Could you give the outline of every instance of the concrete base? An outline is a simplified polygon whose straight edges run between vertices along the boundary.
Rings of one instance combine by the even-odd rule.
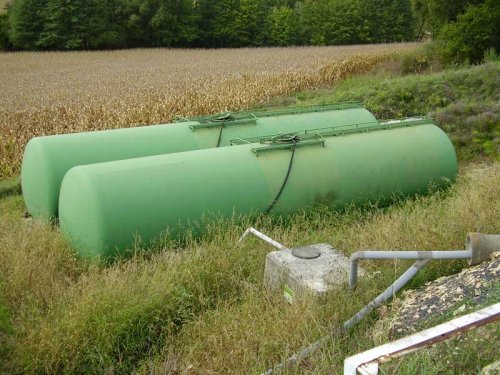
[[[298,249],[276,251],[267,254],[265,268],[265,278],[266,286],[270,288],[283,288],[284,296],[291,302],[299,294],[306,292],[319,296],[337,286],[348,283],[349,271],[349,259],[337,251],[327,244],[317,244],[308,246]],[[291,251],[297,253],[297,250],[300,252],[319,252],[320,256],[310,259],[305,259],[294,256]],[[363,276],[363,270],[358,270],[359,274]]]

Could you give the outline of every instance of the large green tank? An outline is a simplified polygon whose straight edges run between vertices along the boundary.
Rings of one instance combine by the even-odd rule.
[[[217,217],[228,218],[238,214],[270,212],[279,215],[289,214],[303,207],[319,204],[330,204],[336,207],[341,207],[352,202],[359,203],[376,200],[389,200],[397,194],[409,195],[427,192],[429,184],[443,186],[456,178],[457,164],[454,148],[445,133],[428,120],[401,122],[375,126],[348,126],[341,129],[325,128],[283,136],[232,141],[238,146],[140,158],[75,167],[67,173],[62,184],[59,206],[61,229],[81,256],[90,258],[98,256],[111,257],[131,246],[137,236],[147,244],[165,230],[174,236],[182,235],[187,227],[202,226],[203,218]]]
[[[175,124],[147,126],[131,128],[40,137],[33,138],[27,145],[24,154],[21,175],[23,195],[29,213],[34,217],[48,219],[58,215],[58,201],[61,182],[67,171],[74,166],[88,164],[147,156],[210,148],[229,145],[229,139],[270,135],[280,132],[291,132],[304,129],[372,122],[376,120],[371,113],[358,104],[343,104],[337,105],[310,106],[270,111],[228,113],[196,118],[191,121],[179,118]]]

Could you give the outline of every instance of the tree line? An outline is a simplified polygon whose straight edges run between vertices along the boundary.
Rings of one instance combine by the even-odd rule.
[[[336,45],[407,41],[415,39],[415,21],[410,0],[185,0],[12,0],[6,12],[0,16],[0,46],[10,49],[31,50],[78,50],[147,47],[189,47],[206,48],[311,45]]]
[[[412,0],[414,10],[417,20],[417,36],[427,32],[433,36],[434,42],[429,47],[429,54],[436,57],[445,65],[469,63],[477,64],[483,61],[486,53],[495,54],[500,53],[500,0]]]
[[[500,53],[500,1],[495,0],[249,0],[10,0],[5,12],[0,14],[0,49],[21,50],[82,50],[148,47],[212,48],[304,45],[339,45],[406,41],[431,37],[435,41],[428,47],[428,54],[445,64],[478,63],[484,60],[485,53]]]

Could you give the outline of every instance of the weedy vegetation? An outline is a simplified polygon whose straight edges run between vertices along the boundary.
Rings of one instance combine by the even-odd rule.
[[[461,160],[472,160],[482,155],[497,158],[500,154],[500,70],[500,62],[492,61],[482,65],[451,70],[440,71],[428,74],[433,68],[426,63],[422,67],[419,62],[425,61],[424,55],[416,54],[407,58],[402,64],[392,61],[377,66],[375,74],[349,78],[339,83],[333,88],[314,90],[299,93],[295,95],[274,99],[265,105],[279,105],[280,103],[305,105],[335,102],[356,101],[361,102],[380,119],[391,119],[403,117],[426,116],[434,118],[436,124],[442,128],[452,140]]]
[[[460,177],[450,189],[427,196],[400,201],[390,207],[350,207],[339,213],[323,206],[304,210],[288,218],[246,217],[207,225],[206,236],[200,239],[188,238],[181,244],[164,238],[148,250],[139,244],[131,250],[132,256],[107,265],[79,260],[54,225],[23,218],[24,206],[16,177],[0,182],[0,371],[7,373],[206,374],[259,373],[332,330],[363,307],[409,266],[409,261],[363,262],[369,277],[361,279],[355,293],[343,286],[320,300],[307,297],[289,306],[279,292],[263,289],[264,258],[271,248],[253,238],[236,247],[237,238],[251,224],[286,245],[294,246],[326,242],[348,255],[360,249],[386,249],[431,250],[463,248],[466,232],[499,233],[500,164],[495,150],[469,143],[472,126],[479,129],[483,122],[466,119],[498,107],[497,64],[430,74],[427,67],[408,75],[400,60],[387,58],[415,46],[400,45],[361,57],[359,52],[370,47],[330,48],[296,48],[271,50],[182,51],[132,51],[92,53],[0,55],[2,79],[9,80],[0,90],[5,105],[0,111],[2,177],[17,175],[23,146],[31,136],[169,121],[174,114],[189,115],[245,108],[265,103],[286,104],[361,99],[380,116],[402,107],[400,115],[423,115],[450,109],[456,128],[445,129],[453,138],[461,159]],[[373,336],[372,326],[378,316],[376,312],[349,333],[336,333],[327,345],[310,358],[285,372],[289,373],[341,373],[343,358],[381,343]],[[433,261],[408,285],[409,289],[467,266],[464,261]],[[456,367],[466,374],[488,363],[490,356],[479,357],[484,342],[471,340],[466,352],[476,354]],[[456,111],[468,98],[480,101],[484,92],[484,107],[470,106],[470,111]],[[444,84],[451,86],[446,106],[429,93],[440,95]],[[487,141],[496,142],[494,132],[486,131]],[[345,80],[349,76],[365,72],[370,75]],[[273,96],[294,92],[298,94],[277,99]],[[459,133],[464,132],[465,141],[461,144]],[[490,335],[493,346],[499,337]],[[389,374],[396,367],[386,367]]]

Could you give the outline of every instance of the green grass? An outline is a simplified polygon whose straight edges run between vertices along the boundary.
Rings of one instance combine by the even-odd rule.
[[[247,224],[223,223],[214,225],[205,239],[188,243],[181,249],[168,245],[152,254],[142,254],[107,267],[82,263],[76,259],[56,228],[21,218],[24,209],[20,195],[10,195],[0,199],[0,211],[4,213],[0,222],[1,258],[0,271],[4,304],[14,315],[7,367],[14,372],[71,373],[120,373],[162,371],[192,367],[192,373],[250,373],[262,370],[324,334],[329,326],[340,324],[363,306],[408,266],[407,262],[363,263],[368,271],[382,271],[370,280],[361,281],[355,295],[342,288],[323,300],[287,305],[280,296],[262,289],[264,258],[270,247],[251,239],[239,248],[234,244]],[[500,209],[497,198],[500,194],[500,163],[468,167],[453,190],[399,203],[389,208],[349,209],[341,214],[321,208],[295,215],[285,223],[262,219],[256,226],[288,246],[322,242],[331,243],[346,254],[365,248],[442,249],[462,247],[467,231],[498,232],[497,214]],[[373,317],[348,336],[338,337],[308,365],[313,373],[327,371],[337,373],[345,356],[370,346],[369,329]],[[464,262],[434,262],[421,273],[411,287],[464,267]]]
[[[9,351],[11,347],[8,341],[9,337],[13,336],[12,319],[12,315],[10,310],[6,303],[0,298],[0,357],[5,358],[10,354]],[[3,287],[0,284],[0,294]],[[0,363],[0,370],[2,370],[2,366]]]
[[[130,259],[121,259],[108,266],[79,261],[54,225],[23,218],[24,207],[17,180],[0,182],[0,352],[2,356],[0,371],[7,373],[109,373],[117,374],[176,373],[202,374],[257,373],[286,358],[303,346],[314,341],[350,317],[393,281],[411,263],[405,262],[364,262],[363,266],[373,277],[361,279],[355,292],[351,294],[344,285],[319,301],[308,298],[289,306],[278,293],[264,290],[262,286],[265,256],[270,247],[252,238],[236,247],[236,240],[250,223],[282,243],[292,246],[326,242],[348,255],[360,249],[462,249],[467,231],[499,233],[500,162],[490,159],[463,164],[458,182],[449,190],[396,203],[390,207],[349,208],[341,212],[320,208],[300,212],[285,220],[273,220],[264,217],[212,224],[202,240],[189,239],[182,246],[169,241],[155,243],[155,251],[145,252],[140,249]],[[341,373],[343,358],[381,343],[373,336],[372,326],[378,315],[373,314],[351,332],[334,336],[329,345],[287,373]],[[407,287],[415,287],[441,276],[456,272],[466,265],[464,261],[433,261]],[[379,75],[348,81],[335,91],[338,97],[350,98],[351,92],[370,93],[371,85],[382,84],[386,78]],[[459,368],[465,373],[474,371],[479,363],[471,357],[482,352],[480,347],[471,345]],[[300,94],[294,101],[321,102],[320,92]],[[401,83],[419,81],[417,76],[389,78]],[[462,70],[431,75],[440,79],[447,74],[469,74]],[[417,366],[418,361],[410,358],[403,366]],[[424,360],[431,363],[436,359],[431,355]],[[481,66],[470,70],[481,73]]]
[[[438,344],[426,350],[425,349],[409,355],[400,360],[392,362],[381,367],[381,374],[399,374],[403,375],[424,374],[479,374],[482,368],[498,360],[500,329],[500,323],[496,322],[466,333],[455,338]]]
[[[0,198],[10,195],[15,194],[20,194],[21,192],[20,179],[18,178],[10,178],[12,179],[0,180]]]

